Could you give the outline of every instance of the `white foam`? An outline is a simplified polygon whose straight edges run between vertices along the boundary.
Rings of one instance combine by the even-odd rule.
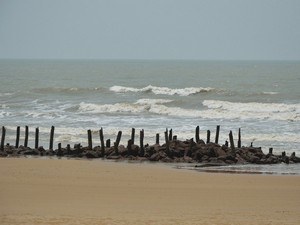
[[[134,103],[127,103],[105,104],[104,105],[81,102],[78,111],[81,113],[89,112],[87,113],[140,113],[147,112],[160,115],[164,115],[180,117],[186,117],[212,119],[240,119],[244,120],[253,119],[260,119],[281,120],[296,121],[300,121],[300,104],[256,103],[255,102],[249,103],[237,103],[225,101],[209,100],[203,101],[203,105],[208,108],[202,110],[198,109],[186,109],[178,107],[169,107],[164,104],[171,102],[171,100],[161,99],[141,99]]]
[[[114,86],[110,87],[110,91],[117,92],[117,93],[136,92],[151,92],[157,95],[172,95],[187,96],[199,93],[205,92],[209,92],[214,90],[214,88],[206,87],[207,88],[199,87],[191,87],[175,89],[170,88],[166,87],[159,87],[150,85],[142,88],[138,88],[119,86]]]
[[[300,121],[300,104],[295,104],[273,103],[263,103],[251,102],[247,103],[233,102],[213,100],[205,100],[202,104],[208,108],[207,112],[215,113],[212,115],[207,118],[225,118],[232,119],[236,118],[245,119],[266,119],[279,120]]]
[[[10,96],[14,94],[15,93],[0,93],[0,97],[5,96]]]
[[[263,92],[263,94],[268,95],[275,95],[279,93],[277,92]]]
[[[79,112],[100,113],[140,113],[150,111],[152,110],[150,109],[160,104],[171,102],[173,100],[161,99],[139,99],[137,102],[133,103],[122,103],[110,104],[106,104],[100,105],[102,104],[87,103],[83,102],[79,104]]]

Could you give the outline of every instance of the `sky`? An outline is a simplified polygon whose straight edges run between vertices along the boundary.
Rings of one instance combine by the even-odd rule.
[[[294,0],[0,0],[0,58],[68,59],[158,59],[233,60],[300,60],[300,0]]]

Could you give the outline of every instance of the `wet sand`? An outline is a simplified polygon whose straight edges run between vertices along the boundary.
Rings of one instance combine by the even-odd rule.
[[[196,224],[255,224],[259,225],[268,224],[300,224],[300,176],[257,175],[241,174],[215,174],[184,170],[178,170],[162,164],[111,162],[100,160],[90,160],[27,158],[0,158],[0,224],[71,224]]]

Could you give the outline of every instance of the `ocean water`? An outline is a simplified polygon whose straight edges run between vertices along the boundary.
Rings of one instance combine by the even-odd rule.
[[[154,144],[156,132],[161,134],[161,139],[166,128],[173,129],[173,134],[182,140],[193,138],[196,126],[200,125],[200,137],[206,140],[206,131],[211,129],[211,140],[214,140],[215,130],[217,124],[221,126],[219,142],[224,143],[228,138],[229,131],[232,130],[236,140],[239,127],[242,131],[242,145],[247,146],[251,144],[262,148],[265,153],[271,146],[274,152],[279,154],[285,150],[288,155],[294,152],[300,156],[300,61],[294,61],[186,61],[92,60],[0,60],[0,125],[7,128],[6,142],[15,143],[16,126],[21,126],[21,145],[23,140],[24,128],[28,124],[30,131],[30,138],[29,142],[33,147],[35,127],[40,127],[40,145],[48,147],[50,126],[55,125],[55,144],[60,142],[64,145],[78,143],[87,146],[87,129],[92,129],[94,146],[100,144],[98,131],[103,126],[105,138],[114,141],[119,130],[123,131],[121,143],[126,143],[130,137],[131,128],[136,128],[137,139],[140,130],[145,129],[145,143]]]

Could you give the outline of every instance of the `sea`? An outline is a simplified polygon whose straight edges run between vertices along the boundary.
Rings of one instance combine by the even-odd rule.
[[[140,130],[144,129],[145,143],[155,144],[155,135],[159,132],[162,142],[166,129],[171,129],[178,139],[183,140],[195,138],[195,127],[200,126],[200,138],[206,141],[207,130],[211,130],[211,141],[215,138],[216,125],[220,125],[219,143],[223,144],[229,139],[228,135],[231,130],[237,142],[239,128],[241,128],[242,145],[260,147],[266,154],[272,147],[275,154],[281,154],[284,150],[288,156],[293,152],[300,157],[300,61],[208,61],[186,60],[42,60],[0,59],[0,125],[6,127],[6,137],[5,142],[14,145],[16,136],[16,127],[21,126],[20,145],[24,140],[25,126],[29,126],[29,146],[34,147],[35,128],[39,127],[40,135],[39,145],[49,148],[50,130],[51,126],[55,126],[54,143],[63,145],[80,143],[87,147],[87,130],[92,129],[94,146],[100,145],[99,130],[103,128],[105,138],[114,142],[119,131],[123,132],[121,143],[126,144],[130,137],[132,128],[136,129],[136,136],[138,140]],[[286,173],[300,173],[300,165],[275,165],[275,171]],[[274,171],[274,166],[264,167],[263,171]],[[252,166],[247,165],[246,170],[251,170]]]

